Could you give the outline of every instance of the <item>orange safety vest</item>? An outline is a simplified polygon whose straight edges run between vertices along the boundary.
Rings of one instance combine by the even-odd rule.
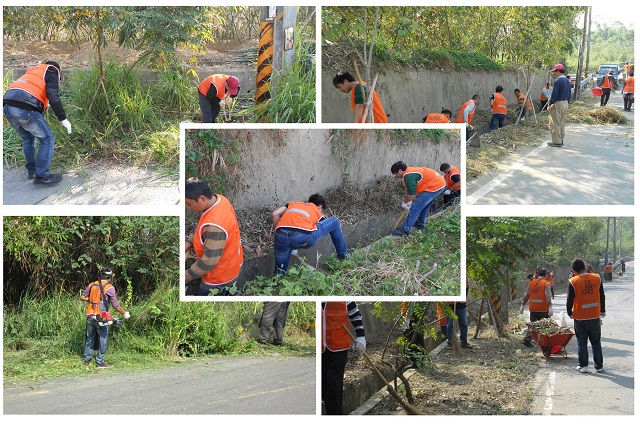
[[[603,272],[605,273],[609,273],[613,272],[613,268],[612,265],[605,265],[604,269],[603,267]]]
[[[463,103],[460,109],[456,118],[456,123],[464,123],[464,111],[471,103],[474,104],[474,108],[472,112],[468,114],[468,124],[470,125],[474,115],[475,115],[476,106],[474,101],[472,100],[466,101],[468,102]]]
[[[444,177],[447,185],[447,188],[451,189],[456,183],[451,180],[451,177],[457,174],[461,177],[461,173],[459,169],[455,166],[451,166],[451,171],[448,175],[446,173]],[[456,182],[461,184],[461,180],[458,182]]]
[[[526,97],[526,95],[521,93],[520,94],[518,97],[517,105],[521,106],[524,101]],[[525,103],[525,107],[529,109],[532,109],[532,105],[530,101],[530,100],[527,99]]]
[[[293,228],[308,231],[313,231],[317,230],[317,223],[323,215],[318,206],[312,203],[304,202],[289,202],[287,208],[287,209],[281,217],[276,226],[276,229],[283,227]]]
[[[554,278],[552,273],[548,272],[545,278],[549,283],[551,286],[552,288],[554,285]]]
[[[228,199],[221,195],[217,194],[218,199],[214,205],[202,214],[197,226],[193,241],[193,248],[196,254],[197,259],[201,258],[204,252],[204,240],[203,236],[204,230],[207,226],[216,226],[226,233],[226,239],[221,258],[215,268],[203,275],[202,278],[203,282],[209,285],[221,285],[226,284],[234,280],[239,275],[241,267],[243,263],[243,250],[240,239],[240,233],[235,212],[231,204]]]
[[[48,64],[40,64],[29,68],[20,78],[19,78],[8,87],[7,90],[17,89],[25,91],[33,96],[41,102],[43,106],[43,111],[47,109],[49,105],[49,101],[46,92],[45,74],[50,67],[58,72],[58,79],[60,82],[60,74],[55,66]]]
[[[543,91],[541,91],[540,98],[541,101],[546,101],[548,99],[545,95]]]
[[[446,185],[445,178],[437,174],[434,170],[424,167],[407,167],[404,176],[408,174],[415,173],[419,174],[421,177],[417,185],[416,194],[424,192],[434,192],[440,189]],[[403,183],[406,189],[406,183],[403,178]]]
[[[549,307],[546,300],[545,291],[546,286],[550,283],[544,279],[536,278],[531,280],[529,284],[529,312],[549,312]]]
[[[206,78],[200,83],[199,87],[199,91],[202,95],[206,96],[210,87],[213,83],[217,90],[216,98],[223,99],[227,97],[228,93],[225,89],[226,82],[229,77],[228,75],[220,74],[216,74]]]
[[[388,123],[387,117],[381,102],[377,93],[374,89],[373,94],[372,103],[374,123]],[[360,82],[356,80],[356,85],[351,92],[351,99],[352,109],[355,111],[356,106],[355,101],[355,91],[360,90],[357,86]],[[364,110],[362,114],[359,118],[358,122],[362,122],[362,118],[364,115]],[[366,94],[367,98],[364,99],[365,103],[367,102],[368,98],[368,94]],[[366,86],[366,81],[361,83],[364,86]],[[365,93],[367,92],[365,89]]]
[[[613,76],[611,76],[608,74],[604,76],[602,81],[601,88],[612,88],[613,86]]]
[[[442,311],[440,307],[440,303],[436,303],[437,309],[438,325],[441,326],[446,326],[447,322],[447,317],[442,314]]]
[[[624,87],[623,89],[623,93],[634,93],[634,77],[628,77],[625,81]]]
[[[501,92],[497,92],[493,94],[494,98],[492,106],[492,113],[495,114],[507,114],[507,101],[505,97],[503,96]]]
[[[88,304],[86,312],[86,316],[94,315],[98,316],[100,312],[109,310],[105,299],[103,301],[102,294],[108,290],[114,286],[107,282],[103,283],[103,291],[101,291],[99,281],[95,281],[90,284],[91,287],[88,299]]]
[[[584,320],[595,319],[600,316],[600,289],[601,283],[599,275],[594,273],[587,273],[573,277],[569,279],[570,283],[573,287],[575,296],[572,311],[572,315],[575,320]]]
[[[444,114],[436,113],[431,113],[429,114],[428,114],[424,122],[425,123],[450,123],[450,119],[445,116]]]
[[[351,339],[348,333],[343,329],[342,325],[349,327],[347,307],[347,302],[326,302],[322,314],[322,352],[324,352],[325,348],[333,352],[347,350],[351,344]]]

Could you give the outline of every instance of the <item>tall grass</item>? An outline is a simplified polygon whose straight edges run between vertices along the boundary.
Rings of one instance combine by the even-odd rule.
[[[264,348],[257,344],[250,334],[254,314],[262,312],[262,304],[258,302],[179,302],[179,287],[174,284],[164,284],[149,298],[126,307],[131,313],[131,318],[120,328],[110,327],[108,361],[115,360],[121,368],[134,368],[187,358],[251,352],[260,353]],[[86,303],[79,300],[79,295],[62,292],[38,300],[28,296],[24,297],[19,305],[14,307],[4,307],[3,316],[4,374],[6,378],[44,377],[78,373],[86,370],[81,361],[84,345],[85,315]],[[298,302],[291,304],[287,320],[285,343],[289,346],[283,349],[291,354],[309,355],[315,353],[314,340],[307,333],[310,318],[315,317],[315,302]],[[54,370],[47,369],[46,365],[56,365]]]

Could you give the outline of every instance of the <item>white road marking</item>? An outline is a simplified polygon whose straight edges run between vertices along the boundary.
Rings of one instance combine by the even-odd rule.
[[[498,176],[467,197],[466,202],[467,205],[474,204],[480,199],[486,195],[495,188],[512,175],[512,172],[519,169],[526,164],[526,159],[538,155],[541,151],[547,147],[546,141],[539,146],[524,156],[523,158],[512,165],[506,170]]]
[[[553,407],[553,398],[555,385],[556,373],[555,371],[550,371],[547,381],[546,380],[545,400],[542,415],[551,415]]]

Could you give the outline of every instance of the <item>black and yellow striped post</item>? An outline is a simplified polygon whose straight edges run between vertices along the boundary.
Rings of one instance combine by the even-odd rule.
[[[271,97],[270,91],[271,77],[273,70],[274,36],[274,17],[270,11],[270,7],[261,7],[260,36],[258,54],[258,62],[256,80],[256,104],[265,104]]]

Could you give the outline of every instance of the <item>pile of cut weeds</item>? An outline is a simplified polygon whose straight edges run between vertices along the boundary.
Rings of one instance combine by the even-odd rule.
[[[483,327],[478,338],[472,339],[476,326],[469,326],[469,342],[474,348],[463,350],[463,354],[455,355],[448,348],[432,352],[432,359],[435,363],[435,368],[427,372],[412,370],[404,375],[409,376],[409,381],[414,399],[413,406],[426,415],[522,415],[529,414],[530,396],[533,383],[533,377],[544,361],[544,357],[538,347],[526,348],[521,343],[523,326],[522,321],[518,321],[506,338],[497,339],[494,328]],[[407,414],[394,398],[386,393],[383,398],[368,414],[375,415],[399,415]],[[398,392],[406,400],[404,389],[399,387]]]

